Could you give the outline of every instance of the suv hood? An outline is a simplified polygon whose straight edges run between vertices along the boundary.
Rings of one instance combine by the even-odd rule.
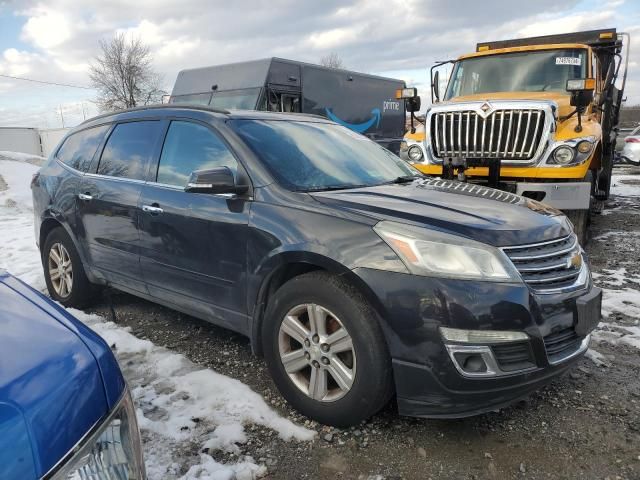
[[[98,361],[83,339],[55,316],[57,307],[14,278],[0,272],[0,353],[0,478],[39,478],[60,461],[95,424],[108,413],[109,407]],[[46,310],[37,302],[45,302]]]
[[[559,211],[540,203],[523,197],[478,185],[435,179],[422,179],[409,184],[394,184],[329,192],[318,192],[311,194],[315,199],[330,206],[367,216],[376,220],[390,220],[433,228],[496,246],[531,244],[566,236],[572,231],[565,216]]]

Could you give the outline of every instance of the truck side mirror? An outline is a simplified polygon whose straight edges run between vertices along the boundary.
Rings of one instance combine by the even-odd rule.
[[[440,71],[436,70],[433,77],[432,81],[432,85],[431,85],[435,102],[439,102],[440,101],[439,88],[439,72]]]
[[[419,111],[421,107],[421,98],[420,96],[416,96],[406,100],[406,108],[407,112],[413,113]]]
[[[570,104],[576,108],[583,109],[589,106],[593,100],[595,87],[595,79],[591,78],[586,78],[582,79],[567,79],[566,90],[571,93],[571,97]]]

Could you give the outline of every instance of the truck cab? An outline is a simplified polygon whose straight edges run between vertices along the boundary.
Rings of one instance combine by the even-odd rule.
[[[426,116],[425,158],[414,165],[426,174],[485,184],[546,203],[567,213],[581,237],[585,240],[590,209],[599,201],[605,200],[609,193],[613,152],[615,148],[615,127],[622,98],[622,89],[615,86],[621,61],[622,35],[611,29],[477,44],[476,52],[463,55],[456,60],[435,65],[453,64],[445,91],[440,95],[439,71],[432,75],[432,105]]]

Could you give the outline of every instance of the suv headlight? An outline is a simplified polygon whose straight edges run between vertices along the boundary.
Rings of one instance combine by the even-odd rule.
[[[397,253],[411,273],[417,275],[464,279],[470,279],[501,282],[520,282],[520,276],[508,257],[499,249],[485,244],[457,236],[409,225],[388,221],[381,221],[373,228],[379,236]]]
[[[133,403],[129,391],[125,390],[124,395],[116,407],[97,429],[71,451],[68,458],[54,475],[51,480],[59,480],[105,478],[116,480],[142,480],[146,478],[140,439]]]

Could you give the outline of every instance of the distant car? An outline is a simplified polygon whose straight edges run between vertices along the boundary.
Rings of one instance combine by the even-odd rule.
[[[65,305],[86,305],[96,285],[108,285],[248,335],[254,351],[264,354],[273,379],[287,401],[304,414],[328,425],[354,425],[381,409],[395,393],[401,414],[435,417],[460,417],[494,409],[529,393],[561,373],[587,350],[591,331],[599,321],[601,291],[593,285],[585,256],[567,218],[560,212],[530,199],[476,185],[428,178],[374,141],[326,119],[302,114],[214,110],[207,107],[163,106],[124,111],[91,119],[73,131],[42,168],[32,182],[36,232],[50,295]]]
[[[129,480],[146,479],[138,429],[132,400],[115,359],[108,345],[94,332],[53,302],[7,273],[0,270],[0,478],[4,480],[106,478]]]
[[[622,157],[625,162],[636,165],[640,165],[640,125],[629,134],[629,135],[625,137],[624,144],[624,148],[621,154]]]

